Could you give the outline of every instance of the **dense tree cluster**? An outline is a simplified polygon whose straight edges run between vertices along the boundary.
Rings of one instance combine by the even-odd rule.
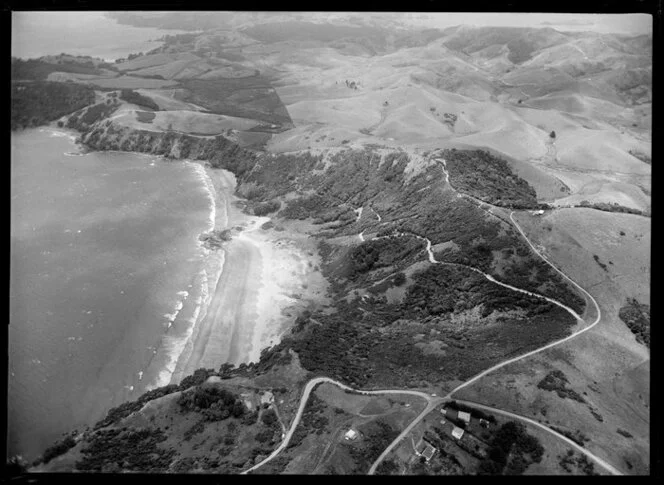
[[[46,449],[40,458],[35,461],[34,465],[41,463],[47,463],[54,458],[62,455],[75,446],[76,444],[75,438],[70,434],[61,440],[55,443],[51,446]]]
[[[574,473],[575,470],[580,470],[586,475],[599,475],[595,470],[593,463],[589,461],[587,457],[581,453],[577,453],[570,449],[569,449],[566,454],[558,456],[559,460],[559,464],[563,469],[569,473]]]
[[[387,423],[379,419],[370,422],[358,428],[363,437],[361,446],[347,445],[350,454],[355,462],[354,473],[359,474],[367,473],[371,465],[380,455],[391,442],[398,436],[399,432],[395,430]]]
[[[639,342],[650,348],[650,307],[651,306],[639,303],[636,299],[629,298],[626,305],[621,308],[619,312],[619,316],[626,324]]]
[[[111,429],[98,431],[91,436],[88,446],[82,449],[82,459],[76,462],[76,469],[81,471],[94,472],[107,472],[124,470],[138,472],[162,472],[168,469],[175,454],[175,450],[167,450],[157,446],[167,438],[163,431],[146,428],[126,428],[118,429]]]
[[[12,82],[11,87],[11,129],[14,130],[42,125],[87,106],[95,101],[94,89],[79,84],[35,81],[35,82],[22,83]]]
[[[457,150],[453,149],[443,151],[443,157],[446,161],[446,165],[449,172],[452,185],[459,190],[466,192],[484,201],[498,206],[511,207],[515,209],[534,209],[539,207],[535,190],[523,179],[514,174],[506,161],[482,150]]]
[[[86,130],[95,123],[103,119],[108,117],[118,108],[117,104],[98,103],[91,106],[78,113],[72,115],[67,119],[66,127],[82,131]]]
[[[139,410],[148,402],[153,400],[178,391],[182,391],[201,384],[205,382],[209,376],[217,374],[211,369],[197,369],[193,374],[184,378],[179,385],[171,384],[148,391],[135,400],[127,402],[109,410],[105,418],[96,423],[94,427],[96,429],[102,428],[116,423],[133,413]]]
[[[254,215],[259,216],[264,216],[271,213],[278,211],[281,207],[281,203],[276,200],[272,200],[274,201],[269,201],[260,203],[254,207],[253,212],[254,210]]]
[[[395,237],[397,238],[375,239],[363,243],[353,249],[350,253],[350,260],[352,264],[351,276],[357,276],[358,274],[365,273],[373,269],[395,265],[414,262],[416,257],[421,254],[423,250],[423,246],[421,242],[414,238]],[[405,282],[405,278],[401,283]]]
[[[204,431],[205,427],[205,420],[201,420],[196,422],[193,426],[184,432],[183,437],[183,441],[189,441],[196,435]]]
[[[318,435],[322,434],[329,422],[328,418],[324,415],[327,408],[325,402],[312,393],[308,400],[303,413],[301,421],[290,440],[288,448],[293,448],[297,446],[309,435],[315,431]]]
[[[232,417],[239,418],[243,416],[245,412],[244,404],[232,392],[214,385],[203,384],[182,393],[178,399],[178,404],[182,412],[190,412],[194,411],[199,412],[209,421],[220,421]]]
[[[426,271],[411,275],[414,282],[408,289],[403,302],[391,304],[379,299],[349,302],[338,300],[336,314],[313,314],[316,323],[309,323],[312,318],[300,318],[297,331],[281,341],[298,353],[302,365],[313,373],[333,377],[354,386],[383,385],[409,385],[434,375],[441,380],[472,375],[508,354],[527,351],[553,339],[566,335],[575,321],[567,312],[543,300],[525,296],[491,283],[466,269],[432,264]],[[471,329],[457,326],[450,321],[452,314],[466,311],[479,306],[486,317],[493,312],[517,312],[496,317],[500,325],[490,325],[481,318]],[[424,352],[415,336],[431,334],[432,330],[437,336],[432,338],[444,343],[445,351],[441,353]],[[337,290],[343,295],[345,286],[341,285]],[[486,349],[487,340],[494,344]]]
[[[632,214],[647,216],[650,214],[641,210],[620,205],[618,203],[598,202],[592,203],[586,200],[584,200],[579,203],[579,207],[590,208],[602,211],[609,212],[627,213]]]
[[[478,475],[497,475],[501,474],[516,475],[522,474],[531,463],[537,463],[541,461],[544,450],[538,439],[528,434],[524,425],[511,421],[502,425],[495,433],[489,445],[488,456],[479,464]]]
[[[582,403],[586,402],[584,398],[574,390],[567,387],[569,381],[563,372],[557,369],[548,373],[536,386],[540,389],[556,392],[559,397],[563,398],[568,398],[576,401]]]
[[[589,439],[584,433],[579,430],[573,432],[553,425],[551,425],[550,428],[562,435],[568,438],[576,443],[580,446],[584,446],[584,442],[589,441]]]
[[[399,471],[399,467],[395,461],[391,459],[385,459],[376,469],[376,475],[390,475],[395,474]]]
[[[120,93],[120,99],[121,99],[129,103],[137,105],[151,110],[158,111],[159,107],[150,97],[143,95],[133,90],[129,89],[122,89]]]
[[[11,80],[35,80],[42,81],[47,79],[48,75],[54,72],[61,72],[92,75],[96,75],[101,73],[100,69],[93,64],[92,60],[78,61],[62,61],[58,63],[47,62],[39,59],[32,59],[24,60],[14,58],[11,63]],[[107,63],[103,67],[110,67]]]
[[[406,303],[420,316],[438,315],[446,313],[459,312],[483,305],[481,317],[486,317],[494,311],[501,311],[519,308],[527,311],[529,315],[543,314],[554,310],[554,305],[546,301],[518,293],[514,291],[492,283],[480,275],[462,268],[458,268],[442,265],[434,265],[414,276],[415,283],[408,289]],[[565,323],[572,324],[571,318]]]

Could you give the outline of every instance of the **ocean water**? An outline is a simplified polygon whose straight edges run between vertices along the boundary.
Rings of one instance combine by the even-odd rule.
[[[63,52],[69,54],[96,57],[111,61],[121,57],[125,57],[131,53],[147,52],[163,44],[155,40],[165,35],[172,35],[184,32],[177,30],[162,30],[154,28],[140,28],[119,24],[114,20],[106,17],[104,12],[89,11],[49,12],[35,11],[31,12],[12,12],[12,57],[32,58],[47,55],[56,55]]]
[[[201,314],[223,266],[223,254],[212,259],[198,241],[198,235],[214,226],[214,197],[204,171],[197,163],[156,161],[149,156],[126,153],[91,153],[79,156],[69,134],[45,128],[11,135],[11,200],[8,452],[33,459],[64,433],[96,422],[110,408],[158,386],[168,384],[176,364]]]

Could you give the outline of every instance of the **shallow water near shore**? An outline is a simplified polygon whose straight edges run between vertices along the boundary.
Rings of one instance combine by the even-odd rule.
[[[153,157],[129,153],[89,153],[79,156],[70,156],[78,151],[68,134],[44,128],[11,135],[11,241],[8,420],[8,455],[19,454],[32,460],[63,433],[98,421],[111,407],[135,398],[148,389],[167,383],[203,309],[215,276],[209,256],[197,240],[200,233],[209,230],[214,217],[214,199],[201,167],[192,163],[155,161]],[[214,259],[223,266],[223,253]]]

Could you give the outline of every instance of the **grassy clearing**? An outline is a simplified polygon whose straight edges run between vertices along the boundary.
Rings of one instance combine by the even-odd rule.
[[[145,123],[152,123],[155,118],[155,113],[153,112],[140,111],[136,111],[136,118],[138,122]]]
[[[193,79],[181,81],[185,89],[175,95],[182,101],[189,102],[203,107],[213,113],[245,118],[255,119],[279,125],[291,123],[290,117],[279,97],[265,78],[261,76],[253,76],[248,78],[234,79],[217,79],[213,80]]]
[[[127,75],[124,75],[116,78],[106,79],[96,79],[89,81],[93,84],[101,88],[110,89],[138,89],[142,88],[149,89],[157,89],[178,84],[174,81],[166,80],[152,79],[136,77]]]

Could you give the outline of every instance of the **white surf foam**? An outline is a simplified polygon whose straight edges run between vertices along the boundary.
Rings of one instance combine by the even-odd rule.
[[[197,337],[200,322],[204,320],[207,313],[207,309],[214,295],[214,291],[223,271],[225,260],[225,252],[223,250],[215,252],[214,256],[205,262],[206,267],[199,272],[200,295],[192,302],[196,305],[190,318],[185,320],[188,324],[185,331],[179,335],[164,335],[159,353],[164,352],[166,363],[159,371],[155,380],[147,389],[168,385],[171,381],[176,370],[184,364],[191,356],[194,341]]]
[[[216,224],[216,201],[217,195],[212,181],[202,165],[197,163],[186,161],[185,164],[191,166],[197,176],[202,183],[206,191],[210,206],[210,210],[208,232],[214,231]]]

